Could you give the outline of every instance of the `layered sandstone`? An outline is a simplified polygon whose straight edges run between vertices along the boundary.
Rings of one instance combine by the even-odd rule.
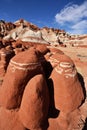
[[[6,22],[2,20],[0,20],[0,36],[1,38],[7,35],[9,32],[10,31],[16,27],[13,23],[9,22]]]
[[[9,23],[5,23],[5,21],[1,21],[1,34],[2,36],[5,40],[10,39],[19,40],[19,39],[23,41],[30,42],[31,42],[46,43],[44,44],[48,43],[55,46],[71,46],[75,47],[73,46],[87,47],[86,40],[87,42],[87,35],[73,35],[69,34],[63,30],[51,28],[46,27],[40,28],[33,24],[23,19],[21,19],[15,22],[13,23],[15,24]]]

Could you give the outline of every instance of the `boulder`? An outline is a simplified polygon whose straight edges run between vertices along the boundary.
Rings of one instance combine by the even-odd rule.
[[[58,62],[52,72],[50,77],[52,80],[53,81],[54,93],[55,106],[57,109],[66,113],[70,113],[72,111],[76,109],[81,105],[83,100],[84,100],[84,95],[82,87],[78,79],[77,71],[73,62],[70,58],[65,55],[59,55],[57,56],[56,54],[56,59],[57,57]]]
[[[24,91],[24,92],[21,105],[20,107],[19,114],[20,120],[26,128],[30,129],[34,130],[32,129],[39,130],[41,128],[43,128],[46,122],[48,114],[49,106],[49,94],[48,89],[44,76],[41,74],[34,76],[28,83]]]
[[[38,74],[42,74],[43,72],[43,70],[40,62],[39,61],[37,54],[37,51],[34,49],[30,49],[30,50],[23,52],[20,53],[13,57],[10,61],[8,68],[7,67],[7,72],[4,78],[4,81],[1,88],[0,95],[0,105],[8,109],[11,109],[19,107],[21,102],[22,95],[25,87],[28,81],[34,76]]]
[[[14,56],[14,52],[11,50],[7,50],[3,48],[0,50],[0,75],[1,77],[4,76],[7,69],[7,67],[11,58]]]

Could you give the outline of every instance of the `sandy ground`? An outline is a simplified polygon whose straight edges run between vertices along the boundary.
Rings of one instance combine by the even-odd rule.
[[[81,60],[82,61],[87,62],[87,48],[75,47],[57,47],[65,53],[65,54],[69,55],[72,59],[77,58]]]

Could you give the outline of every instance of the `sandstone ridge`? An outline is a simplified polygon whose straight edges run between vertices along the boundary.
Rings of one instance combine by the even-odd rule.
[[[56,46],[60,45],[67,46],[76,46],[87,47],[87,35],[73,35],[69,34],[63,30],[51,28],[46,27],[40,28],[33,24],[23,19],[21,19],[13,23],[9,22],[6,22],[2,20],[0,22],[0,31],[1,29],[0,37],[4,39],[5,40],[12,39],[16,40],[20,40],[28,42],[33,42],[46,43],[44,44],[48,43],[52,45],[56,45]]]

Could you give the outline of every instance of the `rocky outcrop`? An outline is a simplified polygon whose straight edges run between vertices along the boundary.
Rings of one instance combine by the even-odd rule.
[[[62,39],[66,36],[67,38],[67,35],[65,31],[63,30],[56,29],[52,28],[49,28],[45,27],[41,29],[35,25],[26,21],[22,19],[19,20],[14,23],[14,24],[16,27],[14,30],[10,31],[8,35],[3,38],[6,40],[11,39],[18,40],[16,39],[21,39],[23,41],[33,42],[44,43],[46,44],[47,43],[56,45],[61,44],[63,44],[63,40]]]
[[[3,84],[1,90],[1,92],[0,105],[4,107],[9,109],[16,108],[20,106],[22,96],[24,88],[30,78],[31,78],[35,75],[38,74],[43,73],[42,68],[37,56],[37,52],[33,49],[30,50],[25,52],[20,53],[15,57],[12,58],[8,67],[7,72],[5,76]],[[6,91],[7,96],[6,100],[4,97]],[[10,90],[10,94],[9,96],[9,92]],[[10,87],[9,85],[10,83]],[[30,56],[27,56],[28,55]]]
[[[55,129],[62,130],[82,130],[86,121],[87,116],[86,103],[86,92],[85,88],[84,83],[86,83],[86,77],[83,82],[82,76],[87,77],[82,75],[82,70],[80,74],[77,72],[78,68],[76,70],[77,61],[80,61],[80,58],[77,59],[71,58],[65,54],[67,47],[61,49],[65,49],[65,53],[56,47],[58,45],[65,44],[65,41],[75,40],[75,37],[70,37],[65,31],[57,29],[49,28],[45,27],[41,29],[31,23],[29,23],[22,19],[14,23],[15,28],[10,31],[9,34],[0,39],[0,130],[24,130],[28,129],[33,130],[57,130]],[[82,37],[82,36],[77,40],[82,40],[86,39],[86,36]],[[83,62],[81,62],[82,67],[83,69]],[[87,65],[85,63],[85,71]],[[71,46],[73,44],[68,44]],[[73,60],[71,60],[74,59],[74,63]],[[55,47],[54,46],[55,43]]]
[[[43,43],[47,44],[48,43],[55,46],[68,46],[75,47],[73,46],[83,47],[87,47],[86,40],[87,42],[87,35],[73,35],[69,34],[63,30],[51,28],[46,27],[40,28],[33,24],[23,19],[21,19],[13,23],[8,22],[8,23],[4,21],[1,20],[1,25],[0,23],[1,27],[0,26],[1,30],[1,34],[0,32],[1,38],[2,36],[4,40],[14,39],[15,40],[19,40],[27,42],[34,42]]]
[[[64,41],[64,44],[68,45],[66,46],[79,47],[86,47],[87,49],[87,35],[85,34],[83,35],[71,35],[69,39]]]
[[[0,36],[1,38],[7,35],[9,32],[10,31],[16,27],[13,23],[9,22],[6,22],[2,20],[0,20]]]
[[[74,110],[79,107],[84,99],[84,96],[82,88],[79,82],[76,69],[74,65],[74,64],[70,58],[64,55],[55,54],[54,59],[52,56],[53,60],[53,61],[55,65],[53,71],[52,70],[51,78],[53,82],[54,86],[54,90],[55,106],[57,109],[66,113],[68,113]],[[55,60],[57,61],[56,64],[55,64]],[[78,94],[78,98],[77,96]],[[70,87],[71,86],[73,87]]]
[[[4,76],[7,69],[7,67],[11,58],[14,56],[14,52],[11,50],[1,49],[0,52],[0,77],[3,77]]]
[[[77,115],[79,116],[78,112],[83,101],[85,97],[82,86],[81,85],[78,79],[77,71],[74,64],[72,60],[61,51],[59,49],[53,48],[48,47],[50,46],[42,45],[38,45],[35,47],[31,47],[22,52],[19,53],[14,56],[10,61],[5,75],[4,80],[0,89],[0,123],[2,123],[1,127],[0,125],[0,130],[4,130],[6,128],[9,130],[14,130],[18,129],[23,130],[30,129],[41,130],[50,129],[52,130],[52,126],[49,119],[51,118],[52,120],[56,124],[56,128],[60,130],[65,130],[65,129],[69,130],[69,128],[73,128],[73,115]],[[54,118],[52,119],[52,115]],[[9,123],[10,121],[11,123],[10,125]],[[48,127],[48,123],[50,124]],[[58,114],[59,111],[59,116]],[[1,121],[4,120],[3,122]],[[8,126],[7,125],[8,122]]]
[[[21,19],[13,23],[17,26],[15,27],[17,27],[21,26],[25,28],[26,27],[30,28],[32,30],[36,31],[40,30],[40,28],[33,24],[23,19]]]
[[[24,28],[21,26],[18,27],[10,32],[10,34],[9,34],[5,37],[4,38],[5,40],[10,39],[11,39],[11,38],[15,40],[19,40],[23,41],[28,42],[40,43],[47,44],[47,43],[42,37],[42,35],[40,31],[39,30],[37,31],[32,31],[34,30],[27,28],[29,27]]]
[[[31,79],[27,85],[23,95],[22,101],[19,113],[20,119],[25,127],[29,129],[35,129],[39,130],[40,128],[44,128],[44,129],[47,118],[49,107],[49,94],[47,84],[43,76],[44,75],[37,75],[35,76]],[[26,100],[29,99],[28,101]]]
[[[11,31],[8,35],[3,38],[6,40],[10,39],[19,40],[20,39],[22,41],[40,43],[45,43],[46,45],[47,41],[46,41],[42,38],[42,34],[40,30],[37,26],[22,19],[18,21],[17,21],[14,23],[16,27],[15,29]]]
[[[53,45],[56,45],[63,44],[63,40],[67,37],[67,33],[63,30],[56,29],[52,28],[45,27],[41,29],[43,39],[44,39],[49,43]]]

